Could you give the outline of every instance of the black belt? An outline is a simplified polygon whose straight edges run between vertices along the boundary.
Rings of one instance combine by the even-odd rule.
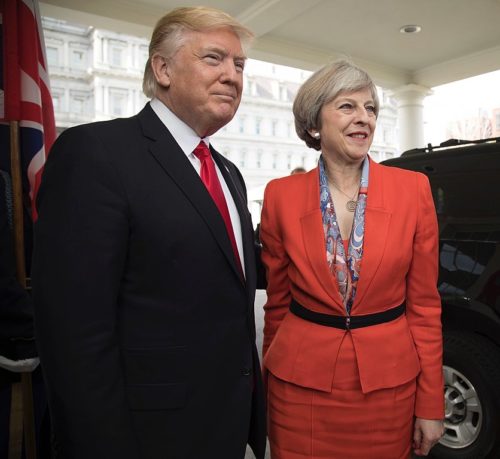
[[[390,309],[380,312],[366,315],[348,316],[333,315],[316,312],[308,309],[301,305],[293,298],[290,305],[290,311],[295,315],[303,319],[317,324],[346,330],[360,328],[389,322],[399,317],[405,313],[405,303]]]

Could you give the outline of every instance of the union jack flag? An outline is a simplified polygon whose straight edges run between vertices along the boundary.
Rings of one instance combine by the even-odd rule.
[[[37,0],[0,0],[0,148],[0,168],[10,171],[10,162],[9,155],[4,153],[9,151],[9,121],[19,121],[20,131],[20,151],[24,190],[31,197],[33,220],[37,217],[36,209],[34,204],[46,157],[56,137],[54,114],[48,75],[48,68],[39,10]]]

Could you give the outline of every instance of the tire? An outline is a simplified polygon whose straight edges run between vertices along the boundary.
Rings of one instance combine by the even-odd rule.
[[[500,383],[500,349],[487,339],[470,333],[451,332],[444,335],[444,354],[443,359],[445,383],[445,402],[446,406],[445,433],[440,442],[432,450],[429,456],[438,459],[500,459],[500,399],[499,395]]]

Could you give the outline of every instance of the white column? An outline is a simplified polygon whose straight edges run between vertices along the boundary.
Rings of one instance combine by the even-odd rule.
[[[68,41],[65,40],[63,46],[63,65],[65,69],[65,71],[68,71],[69,70],[71,66],[70,65],[71,60],[70,59],[70,54],[69,45]]]
[[[399,147],[400,153],[413,148],[420,148],[425,146],[424,133],[423,103],[426,96],[432,94],[431,89],[426,87],[415,84],[408,84],[392,91],[392,96],[396,99],[398,107],[399,143]]]
[[[108,56],[109,52],[108,45],[109,47],[109,42],[107,37],[102,37],[102,44],[101,42],[102,50],[102,65],[103,65],[107,68],[111,67],[110,66],[109,58]]]
[[[109,87],[107,81],[106,83],[102,85],[103,95],[103,115],[106,117],[111,115],[109,100]]]

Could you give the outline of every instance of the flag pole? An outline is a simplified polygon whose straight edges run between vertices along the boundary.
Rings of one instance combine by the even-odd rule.
[[[13,202],[13,216],[14,238],[14,248],[16,264],[16,272],[17,280],[22,287],[26,290],[26,269],[25,262],[24,239],[23,201],[22,190],[22,183],[20,161],[19,134],[19,121],[10,121],[10,147],[11,169],[12,190]]]
[[[16,264],[16,274],[19,284],[26,290],[26,274],[24,240],[23,197],[21,171],[20,149],[19,140],[19,121],[10,121],[10,151],[13,206],[14,248]],[[12,406],[22,407],[22,425],[24,425],[24,434],[26,459],[36,459],[36,446],[34,422],[34,414],[32,384],[31,372],[21,372],[21,378],[20,389],[13,384],[12,391]],[[12,409],[11,416],[19,416]],[[11,426],[16,423],[16,419],[11,419]]]

